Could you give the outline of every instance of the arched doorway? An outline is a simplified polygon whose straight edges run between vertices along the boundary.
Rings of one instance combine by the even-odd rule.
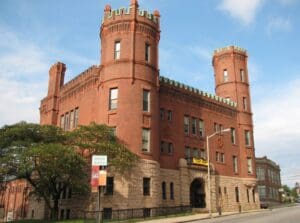
[[[204,208],[206,207],[205,196],[205,184],[203,179],[201,178],[196,178],[198,179],[194,179],[190,186],[190,204],[192,208]]]

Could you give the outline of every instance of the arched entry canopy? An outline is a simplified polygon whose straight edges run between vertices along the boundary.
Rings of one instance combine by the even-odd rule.
[[[192,208],[204,208],[206,207],[205,196],[205,183],[203,179],[204,178],[197,178],[193,180],[190,186],[190,204]]]

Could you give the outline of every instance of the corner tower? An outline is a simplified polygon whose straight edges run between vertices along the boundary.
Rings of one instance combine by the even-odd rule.
[[[217,95],[231,100],[237,102],[237,123],[238,128],[236,132],[238,140],[237,144],[240,151],[239,164],[239,175],[243,177],[255,177],[255,162],[253,132],[253,127],[251,107],[250,92],[248,73],[247,62],[248,56],[246,50],[235,46],[231,46],[215,50],[212,61],[215,75],[215,90]]]
[[[104,8],[104,16],[100,30],[101,46],[101,60],[102,70],[100,76],[99,96],[104,105],[100,110],[99,121],[115,127],[117,136],[128,145],[129,149],[143,158],[157,160],[159,155],[159,130],[158,126],[159,108],[159,98],[158,94],[159,86],[158,47],[160,36],[160,16],[158,11],[151,12],[139,9],[138,0],[131,0],[129,8],[121,8],[113,10],[109,4]]]

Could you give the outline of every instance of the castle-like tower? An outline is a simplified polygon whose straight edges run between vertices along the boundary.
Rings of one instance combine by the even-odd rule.
[[[216,211],[219,206],[224,211],[232,211],[256,209],[259,205],[256,183],[253,129],[249,82],[247,66],[247,54],[245,50],[235,46],[226,47],[215,51],[212,59],[215,76],[216,96],[159,75],[159,67],[160,13],[156,10],[152,13],[141,9],[137,0],[132,0],[127,8],[112,9],[110,5],[106,5],[100,29],[101,47],[101,58],[100,65],[94,65],[64,84],[65,65],[59,61],[50,68],[49,75],[48,95],[41,101],[40,114],[40,123],[56,125],[69,132],[79,125],[87,125],[92,122],[107,125],[114,128],[117,136],[133,152],[141,158],[139,164],[124,176],[108,170],[111,193],[103,196],[104,212],[111,214],[113,210],[143,208],[145,213],[152,216],[151,208],[183,206],[208,210],[207,203],[212,203],[212,211]],[[63,202],[60,209],[71,210],[71,216],[76,216],[83,209],[95,210],[94,194],[90,198],[80,202]],[[207,153],[206,137],[214,135],[210,140],[210,152],[211,180],[208,182]],[[219,135],[221,129],[228,129],[232,131]],[[207,198],[211,196],[211,202]]]
[[[236,145],[238,145],[239,153],[239,158],[238,162],[240,167],[239,171],[242,177],[251,177],[255,176],[255,162],[253,132],[253,128],[250,93],[248,72],[247,63],[247,58],[248,58],[246,50],[235,46],[231,46],[215,50],[213,58],[213,64],[215,75],[215,90],[217,95],[227,99],[237,102],[237,132],[236,130],[237,136]],[[243,164],[246,163],[248,168],[241,168],[241,164]]]
[[[158,10],[153,13],[139,9],[138,1],[132,0],[129,8],[121,8],[116,10],[112,10],[110,5],[105,6],[104,16],[100,31],[101,43],[101,64],[103,67],[101,72],[99,93],[101,102],[108,106],[101,106],[99,113],[99,122],[108,124],[110,126],[116,126],[116,131],[119,138],[125,142],[132,151],[144,158],[148,159],[159,160],[159,120],[155,117],[159,117],[159,98],[158,94],[159,86],[158,53],[158,45],[160,37],[160,16]]]

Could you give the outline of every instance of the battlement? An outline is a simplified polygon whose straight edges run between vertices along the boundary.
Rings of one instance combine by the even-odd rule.
[[[214,50],[214,55],[217,54],[222,53],[228,51],[235,51],[239,52],[243,54],[246,54],[247,56],[247,51],[243,48],[236,46],[228,46],[226,47],[225,47]]]
[[[110,7],[111,6],[106,6],[104,16],[102,20],[102,24],[106,21],[114,21],[119,19],[123,19],[127,17],[130,18],[134,15],[134,12],[135,8],[131,6],[126,8],[127,7],[120,7],[122,8],[112,10]],[[160,16],[158,11],[155,11],[152,13],[149,11],[142,9],[137,8],[137,15],[138,17],[147,19],[147,20],[152,22],[155,24],[159,24],[159,18]]]
[[[76,86],[81,83],[82,83],[86,80],[93,76],[97,75],[98,74],[98,70],[101,67],[94,65],[84,71],[68,82],[63,85],[61,89],[62,92],[65,92]]]
[[[160,76],[160,82],[168,84],[190,92],[193,93],[197,94],[200,96],[202,96],[213,100],[219,103],[223,103],[224,104],[235,108],[237,107],[237,103],[232,101],[218,96],[210,93],[205,92],[190,86],[184,84],[170,79],[165,77]]]

